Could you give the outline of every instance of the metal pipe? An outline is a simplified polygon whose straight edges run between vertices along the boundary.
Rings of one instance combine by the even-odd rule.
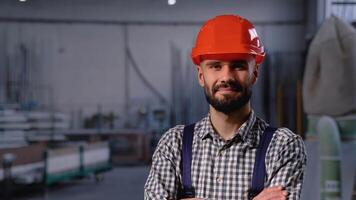
[[[15,159],[15,155],[11,153],[5,153],[2,158],[3,162],[2,163],[3,167],[4,179],[4,199],[7,200],[13,199],[12,198],[12,178],[11,169],[13,162]]]
[[[335,5],[339,5],[337,6],[344,5],[356,5],[356,1],[352,2],[353,1],[346,1],[344,2],[333,2],[330,4]]]
[[[129,59],[127,53],[129,36],[128,35],[128,29],[127,25],[124,25],[123,27],[124,45],[124,50],[125,54],[124,63],[125,67],[124,70],[124,87],[125,97],[124,101],[125,107],[125,114],[126,118],[124,119],[125,121],[125,126],[129,126],[129,119],[128,119],[130,115],[129,116],[130,108],[130,82]]]

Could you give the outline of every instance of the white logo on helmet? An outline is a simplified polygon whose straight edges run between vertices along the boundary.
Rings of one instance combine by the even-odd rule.
[[[251,41],[258,37],[258,35],[255,29],[253,28],[252,28],[248,30],[249,32]]]

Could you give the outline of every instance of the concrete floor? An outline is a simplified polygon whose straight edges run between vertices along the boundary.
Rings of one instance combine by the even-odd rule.
[[[103,181],[99,183],[96,183],[94,177],[89,178],[80,180],[73,181],[56,186],[49,189],[47,197],[41,194],[37,194],[32,197],[25,197],[20,200],[62,200],[66,199],[75,200],[100,200],[98,199],[113,200],[125,199],[136,200],[143,200],[143,189],[149,170],[149,166],[133,166],[131,167],[118,167],[107,173],[105,173]]]

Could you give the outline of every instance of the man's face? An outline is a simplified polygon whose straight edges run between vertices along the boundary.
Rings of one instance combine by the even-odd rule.
[[[220,112],[228,114],[238,110],[244,106],[249,102],[252,92],[252,85],[256,83],[258,72],[258,66],[256,65],[254,56],[250,55],[241,55],[241,57],[235,58],[232,60],[205,59],[198,67],[198,75],[199,83],[204,89],[206,98],[210,105]]]

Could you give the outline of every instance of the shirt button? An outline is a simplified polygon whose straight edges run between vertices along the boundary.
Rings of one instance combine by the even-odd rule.
[[[219,177],[216,179],[218,183],[222,183],[222,179],[223,178]]]

